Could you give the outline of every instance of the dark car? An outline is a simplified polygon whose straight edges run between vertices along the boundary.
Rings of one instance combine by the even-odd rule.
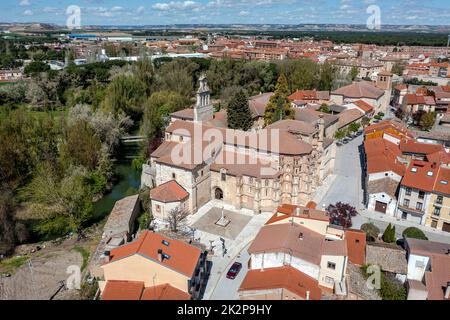
[[[242,267],[242,264],[238,262],[235,262],[231,267],[228,272],[226,276],[229,279],[235,279]]]

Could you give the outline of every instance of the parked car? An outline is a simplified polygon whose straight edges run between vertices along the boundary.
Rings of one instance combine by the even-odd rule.
[[[229,279],[235,279],[238,274],[240,271],[242,267],[242,264],[238,262],[234,262],[227,273],[226,277]]]

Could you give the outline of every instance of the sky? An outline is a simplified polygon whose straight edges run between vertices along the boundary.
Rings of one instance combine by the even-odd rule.
[[[367,13],[367,9],[375,5],[379,7],[380,11],[381,24],[434,25],[450,25],[450,0],[55,0],[0,0],[0,22],[31,22],[54,23],[61,25],[65,25],[69,15],[65,12],[70,5],[79,6],[81,14],[81,25],[133,25],[198,24],[224,24],[228,23],[239,24],[249,23],[262,24],[365,24],[372,12]]]

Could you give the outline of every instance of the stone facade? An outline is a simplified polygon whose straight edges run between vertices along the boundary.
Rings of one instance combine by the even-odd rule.
[[[335,145],[331,139],[325,139],[325,126],[324,121],[321,117],[317,123],[318,133],[311,137],[297,136],[286,131],[281,139],[281,143],[287,143],[285,137],[300,145],[300,151],[287,152],[275,150],[263,151],[244,143],[224,141],[222,145],[211,151],[211,159],[195,165],[178,165],[170,162],[165,155],[170,155],[173,145],[188,144],[195,145],[195,124],[209,129],[213,128],[208,121],[213,118],[213,108],[210,103],[209,92],[205,77],[201,77],[200,82],[200,87],[197,93],[197,103],[194,107],[194,121],[175,120],[166,130],[165,141],[152,155],[142,174],[142,183],[150,187],[158,186],[170,180],[175,180],[190,194],[187,204],[189,211],[195,213],[199,208],[212,199],[219,199],[238,208],[247,208],[257,212],[272,211],[282,203],[304,205],[309,201],[320,184],[334,170]],[[225,158],[224,154],[230,154],[251,158],[257,161],[257,165],[237,164],[222,164],[216,159],[220,156]],[[270,167],[277,168],[275,173],[269,175],[261,174],[259,166],[262,161],[270,163]],[[261,131],[246,133],[235,129],[236,138],[240,135],[256,135]],[[192,154],[205,151],[205,145],[203,150],[192,149]],[[170,128],[174,125],[183,130],[177,131]]]

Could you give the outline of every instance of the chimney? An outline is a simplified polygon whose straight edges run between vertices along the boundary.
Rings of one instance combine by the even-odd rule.
[[[450,297],[450,282],[447,282],[447,285],[444,296],[446,298],[444,299],[449,299]]]
[[[310,300],[310,291],[308,291],[310,290],[306,291],[306,300]]]
[[[107,263],[110,262],[111,258],[110,251],[108,250],[106,251],[104,251],[104,256],[105,256],[103,261],[105,262],[103,263]]]
[[[295,214],[296,216],[300,216],[301,212],[301,208],[300,207],[296,207],[295,210]]]
[[[162,249],[158,249],[158,259],[161,263],[163,260],[163,251]]]

